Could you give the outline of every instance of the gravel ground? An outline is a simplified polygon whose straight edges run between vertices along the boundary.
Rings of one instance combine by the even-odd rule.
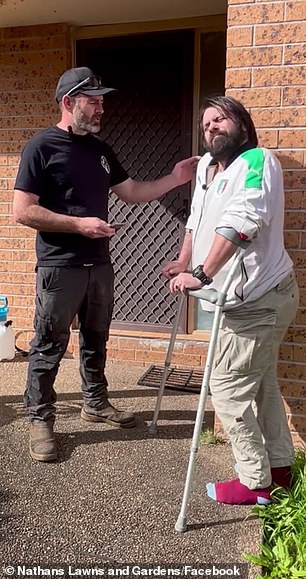
[[[77,361],[64,359],[56,383],[58,395],[58,410],[55,430],[59,449],[59,461],[55,463],[36,463],[30,459],[28,451],[28,426],[24,414],[22,395],[27,368],[26,359],[10,363],[1,362],[0,446],[1,467],[0,480],[0,565],[12,565],[14,569],[3,571],[3,576],[39,576],[47,566],[58,569],[65,568],[65,577],[85,575],[77,569],[97,567],[107,575],[106,564],[112,564],[115,576],[135,577],[137,573],[132,567],[148,565],[146,575],[159,576],[154,568],[158,565],[176,568],[181,565],[206,568],[209,564],[219,568],[244,563],[243,552],[255,550],[260,541],[260,526],[249,507],[235,507],[220,505],[208,499],[203,489],[206,482],[233,477],[232,457],[229,445],[201,446],[198,453],[193,491],[188,511],[188,531],[182,534],[177,533],[174,527],[180,508],[198,399],[196,395],[170,391],[165,392],[160,415],[158,437],[152,438],[146,429],[152,418],[157,392],[155,388],[139,387],[136,382],[146,368],[110,362],[107,369],[112,401],[119,407],[136,412],[138,423],[137,428],[124,431],[101,424],[84,423],[80,418],[81,401]],[[248,568],[245,575],[222,574],[228,576],[256,577],[256,569]],[[200,576],[185,570],[185,577]],[[119,570],[119,563],[131,565]]]

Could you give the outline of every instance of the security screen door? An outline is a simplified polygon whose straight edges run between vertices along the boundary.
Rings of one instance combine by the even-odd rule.
[[[105,96],[105,113],[102,120],[102,138],[112,146],[130,177],[140,180],[153,180],[169,173],[177,162],[191,155],[193,83],[193,60],[194,32],[190,30],[135,35],[129,36],[77,41],[77,66],[88,66],[101,75],[104,85],[117,88],[119,92]],[[111,242],[111,253],[115,271],[115,306],[112,327],[120,329],[159,331],[168,330],[175,317],[177,299],[169,295],[168,284],[161,274],[161,267],[167,260],[177,258],[179,246],[184,235],[184,228],[190,205],[190,184],[174,190],[159,201],[138,205],[125,205],[114,194],[110,194],[110,214],[109,221],[126,222],[126,226],[121,229]],[[186,306],[181,321],[180,331],[186,331]]]

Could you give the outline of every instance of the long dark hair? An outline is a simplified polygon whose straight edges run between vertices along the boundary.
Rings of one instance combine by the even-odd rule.
[[[240,102],[233,98],[228,96],[218,96],[214,97],[208,97],[204,99],[200,112],[200,128],[203,137],[203,116],[206,109],[211,107],[219,109],[228,117],[233,121],[240,126],[241,130],[246,132],[248,141],[253,148],[256,148],[258,144],[258,140],[255,127],[252,119],[250,115],[243,105]]]

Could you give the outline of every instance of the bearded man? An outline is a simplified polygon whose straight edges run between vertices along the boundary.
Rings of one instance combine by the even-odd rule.
[[[198,164],[196,186],[183,244],[178,259],[167,264],[163,273],[170,278],[170,291],[174,293],[200,288],[207,285],[220,291],[242,239],[247,246],[240,269],[230,286],[219,333],[210,386],[214,407],[230,439],[239,477],[229,481],[207,484],[208,497],[222,503],[241,504],[269,503],[272,485],[290,486],[294,450],[277,378],[277,364],[280,343],[296,313],[298,305],[298,289],[291,260],[284,247],[283,233],[284,207],[283,175],[280,163],[269,150],[258,147],[256,131],[250,115],[241,103],[230,97],[222,96],[205,100],[201,111],[200,122],[204,145],[207,151]],[[207,302],[201,301],[204,310],[213,307]],[[190,260],[193,268],[192,273],[186,272]]]
[[[13,212],[17,222],[37,230],[36,242],[37,262],[37,281],[35,323],[35,336],[31,343],[25,401],[30,421],[30,454],[33,460],[48,462],[58,458],[54,430],[56,393],[53,387],[60,363],[68,345],[71,323],[77,314],[79,322],[80,366],[84,404],[81,413],[82,419],[91,422],[103,422],[115,427],[128,428],[136,426],[134,414],[116,409],[109,401],[105,374],[106,348],[113,307],[114,277],[109,250],[109,240],[117,230],[108,221],[108,201],[110,189],[122,200],[128,203],[148,202],[159,198],[172,189],[192,179],[199,157],[193,157],[177,163],[171,173],[154,182],[140,182],[130,178],[112,150],[98,135],[101,129],[101,118],[104,111],[104,95],[114,90],[103,86],[100,79],[87,67],[67,69],[58,81],[55,96],[62,116],[58,124],[35,135],[26,145],[22,154],[15,186]]]

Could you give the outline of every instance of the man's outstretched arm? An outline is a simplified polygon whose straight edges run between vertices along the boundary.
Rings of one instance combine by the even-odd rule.
[[[130,178],[123,182],[112,187],[113,192],[122,200],[128,203],[148,202],[159,198],[169,191],[190,181],[193,177],[200,157],[194,156],[177,163],[171,173],[155,181],[136,181]]]

